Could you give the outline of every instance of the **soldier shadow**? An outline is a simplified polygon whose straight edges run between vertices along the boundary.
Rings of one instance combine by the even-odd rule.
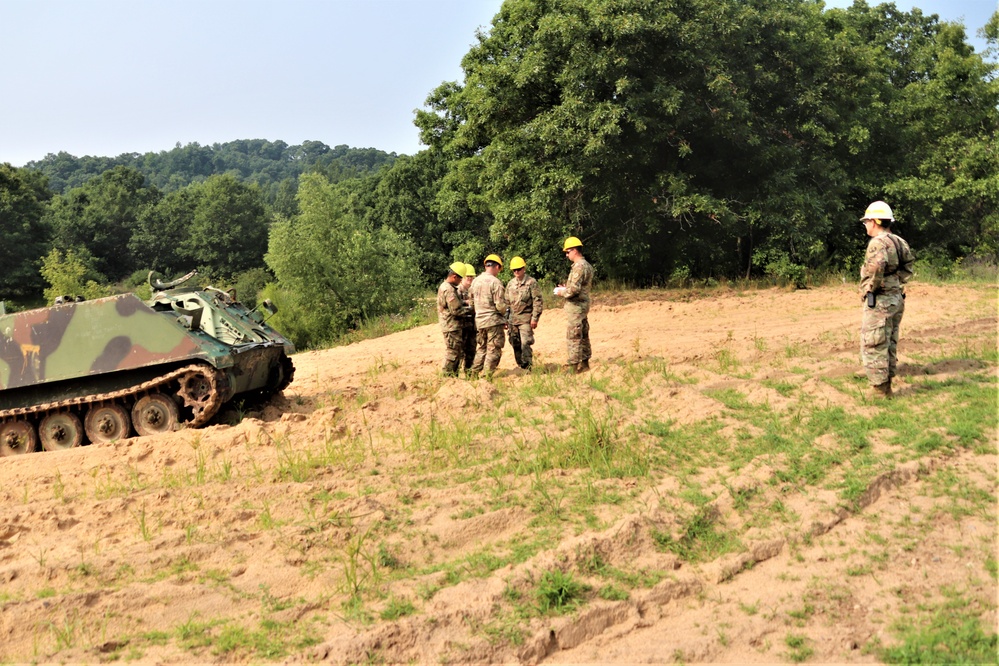
[[[920,364],[902,363],[896,369],[896,374],[904,377],[925,376],[930,375],[951,374],[987,368],[989,364],[979,359],[968,358],[970,359],[948,359],[924,365]]]

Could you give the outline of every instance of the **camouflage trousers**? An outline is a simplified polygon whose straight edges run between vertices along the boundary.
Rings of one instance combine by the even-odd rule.
[[[904,300],[901,293],[881,293],[876,296],[875,308],[870,308],[864,303],[861,331],[861,360],[870,384],[875,386],[883,384],[896,375],[897,355],[897,346],[899,338],[899,330],[904,311]]]
[[[500,362],[505,341],[504,329],[502,325],[478,329],[477,334],[477,347],[475,357],[470,371],[476,375],[484,370],[490,374],[496,369]]]
[[[567,361],[570,366],[589,360],[591,356],[588,319],[586,313],[567,312]]]
[[[477,332],[474,325],[463,327],[462,331],[463,349],[463,367],[467,372],[472,367],[476,353],[477,345],[476,336],[477,338]]]
[[[510,324],[508,331],[509,342],[513,349],[516,362],[520,367],[525,368],[530,367],[533,361],[532,347],[534,343],[534,337],[533,330],[529,322],[524,324]]]
[[[460,366],[460,362],[463,354],[462,341],[462,331],[460,329],[443,333],[446,349],[444,362],[442,366],[442,371],[445,375],[456,376]]]

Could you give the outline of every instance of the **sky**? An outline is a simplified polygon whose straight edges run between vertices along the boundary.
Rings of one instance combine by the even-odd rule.
[[[75,156],[157,152],[194,142],[205,145],[243,139],[282,140],[293,146],[307,140],[410,155],[422,149],[413,113],[442,81],[462,81],[461,59],[475,42],[477,29],[488,30],[503,0],[0,0],[0,41],[6,57],[0,72],[0,161],[19,166],[63,150]],[[916,7],[950,21],[962,21],[979,53],[986,43],[973,37],[997,8],[997,0],[895,0],[900,9]],[[826,0],[826,7],[848,6],[853,0]]]

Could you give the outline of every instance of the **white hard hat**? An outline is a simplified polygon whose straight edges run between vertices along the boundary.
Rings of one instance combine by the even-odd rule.
[[[875,201],[868,206],[861,220],[875,219],[895,221],[892,210],[888,204],[883,201]]]

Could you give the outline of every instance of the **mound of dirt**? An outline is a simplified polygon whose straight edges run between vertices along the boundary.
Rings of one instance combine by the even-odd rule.
[[[563,311],[546,311],[536,334],[534,372],[518,369],[508,347],[493,381],[441,378],[442,339],[436,325],[294,357],[296,378],[284,395],[249,412],[229,410],[207,428],[0,460],[0,661],[89,662],[125,659],[142,663],[241,661],[592,663],[876,661],[875,648],[896,640],[893,628],[914,606],[949,589],[959,591],[991,628],[996,626],[996,422],[982,423],[989,446],[941,448],[913,458],[899,447],[890,422],[870,437],[862,453],[878,471],[845,503],[842,489],[849,470],[823,471],[825,481],[787,480],[792,455],[774,444],[762,454],[740,455],[776,436],[766,419],[795,424],[818,410],[831,418],[874,418],[891,408],[866,400],[858,373],[859,300],[852,285],[800,290],[722,291],[687,300],[636,295],[596,301],[590,316],[593,357],[588,375],[568,376],[555,372],[566,355]],[[996,345],[995,288],[913,284],[901,330],[898,401],[926,399],[922,379],[942,381],[997,369],[968,351]],[[739,543],[712,557],[694,556],[692,531],[696,525],[728,525]],[[848,430],[832,428],[815,435],[812,456],[833,459],[851,439]],[[555,613],[538,610],[540,594],[560,581],[578,601]],[[939,485],[949,477],[973,497],[992,497],[985,510],[956,506]],[[943,427],[928,442],[955,440]]]

